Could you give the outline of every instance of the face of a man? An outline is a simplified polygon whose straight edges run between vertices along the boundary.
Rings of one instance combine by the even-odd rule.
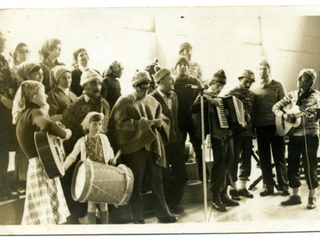
[[[243,77],[245,78],[240,79],[239,82],[240,80],[240,85],[243,89],[248,90],[249,90],[253,82],[251,79],[247,78]]]
[[[1,31],[0,34],[0,54],[4,51],[5,47],[5,42],[6,40],[3,34],[2,33]]]
[[[298,85],[296,86],[304,92],[310,88],[311,86],[311,81],[312,81],[310,77],[306,74],[304,73],[298,80],[297,84]]]
[[[136,93],[138,98],[141,99],[145,98],[147,94],[147,92],[150,86],[150,84],[145,84],[143,85],[142,85],[134,87]]]
[[[88,96],[92,98],[97,99],[100,97],[101,86],[101,82],[98,80],[94,80],[87,83],[83,86],[83,87],[85,91],[85,92]]]
[[[270,73],[270,68],[269,70],[268,66],[264,65],[260,65],[258,69],[259,71],[260,80],[261,79],[267,79],[269,77]]]
[[[181,56],[183,56],[187,58],[189,62],[191,60],[192,52],[192,48],[187,48],[185,49],[181,52]]]
[[[173,79],[171,74],[168,74],[166,77],[161,80],[160,87],[161,89],[160,90],[164,93],[170,93],[173,89],[174,80]]]
[[[187,63],[185,62],[181,62],[177,65],[176,69],[177,71],[177,75],[180,77],[186,77],[188,74],[188,70],[189,68]]]
[[[215,94],[218,95],[221,91],[223,88],[225,84],[223,84],[219,82],[216,82],[211,85],[210,86],[211,91]]]

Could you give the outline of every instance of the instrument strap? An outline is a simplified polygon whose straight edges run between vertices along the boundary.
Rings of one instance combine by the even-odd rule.
[[[127,190],[129,186],[129,176],[128,171],[126,167],[122,168],[124,169],[126,177],[126,190],[123,196],[117,205],[122,205],[127,196],[127,192],[128,192]]]

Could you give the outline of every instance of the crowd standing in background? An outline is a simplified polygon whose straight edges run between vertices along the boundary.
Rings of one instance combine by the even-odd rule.
[[[275,188],[285,196],[289,196],[288,181],[293,191],[289,199],[281,203],[283,206],[301,204],[299,170],[301,153],[309,191],[307,209],[316,209],[317,171],[317,154],[319,139],[319,127],[316,109],[320,102],[320,93],[312,88],[317,77],[314,69],[303,69],[298,76],[298,90],[286,94],[285,85],[271,77],[271,66],[265,57],[258,63],[259,85],[250,91],[251,85],[256,79],[252,70],[245,69],[238,78],[240,84],[225,95],[237,97],[244,105],[245,128],[240,131],[221,128],[218,115],[221,104],[220,92],[227,83],[226,71],[212,69],[213,77],[207,81],[203,80],[201,65],[191,60],[193,47],[187,42],[180,45],[175,66],[163,67],[157,58],[143,70],[132,73],[131,84],[134,92],[122,97],[120,79],[125,68],[118,60],[113,61],[101,74],[89,64],[89,56],[85,48],[78,48],[73,55],[73,70],[58,60],[62,49],[60,39],[47,39],[40,50],[41,61],[37,63],[27,62],[30,50],[26,43],[18,43],[9,62],[2,56],[5,46],[5,36],[0,32],[0,200],[18,198],[20,194],[26,194],[22,224],[95,223],[96,202],[81,203],[74,200],[71,195],[72,175],[76,165],[85,154],[97,162],[108,163],[120,149],[121,156],[115,164],[124,163],[132,170],[134,177],[132,195],[128,203],[133,223],[144,224],[143,193],[144,180],[151,186],[155,213],[160,223],[175,223],[179,217],[172,215],[184,212],[180,204],[188,178],[185,166],[188,157],[185,153],[187,139],[191,141],[195,154],[199,180],[208,182],[212,197],[212,208],[225,213],[228,206],[238,206],[242,197],[253,198],[253,194],[248,191],[247,186],[251,172],[251,153],[253,140],[256,136],[264,186],[261,197],[272,195]],[[65,163],[65,173],[63,177],[48,178],[32,138],[39,129],[67,140],[63,144],[68,157]],[[297,121],[296,116],[285,112],[285,108],[292,105],[305,108],[310,112],[300,118],[303,123],[290,138],[288,152],[288,171],[285,156],[285,144],[283,136],[277,134],[275,116],[291,123]],[[204,100],[205,134],[210,141],[214,161],[211,171],[205,166],[207,178],[203,179],[203,167],[200,100],[202,91]],[[16,170],[25,175],[23,188],[9,180],[7,172],[10,151],[16,151]],[[108,223],[108,203],[99,203],[101,222]],[[277,183],[273,177],[273,167],[275,168]]]

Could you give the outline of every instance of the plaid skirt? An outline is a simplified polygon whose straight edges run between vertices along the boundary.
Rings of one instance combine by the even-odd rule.
[[[70,214],[61,185],[59,177],[57,177],[50,179],[46,173],[44,168],[39,157],[35,158],[29,159],[29,164],[27,176],[27,181],[26,196],[22,221],[21,225],[37,225],[60,224],[66,222],[67,218]]]

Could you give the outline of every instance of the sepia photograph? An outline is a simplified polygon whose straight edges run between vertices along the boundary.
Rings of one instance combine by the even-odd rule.
[[[192,4],[181,1],[166,1],[157,3],[120,1],[114,4],[97,1],[82,3],[57,1],[51,4],[36,1],[0,3],[0,238],[25,236],[36,237],[116,237],[157,238],[171,237],[235,239],[282,237],[310,238],[319,235],[320,221],[318,184],[320,173],[319,125],[320,115],[320,3],[289,3],[285,1],[257,3],[249,1],[219,3],[200,0]]]

